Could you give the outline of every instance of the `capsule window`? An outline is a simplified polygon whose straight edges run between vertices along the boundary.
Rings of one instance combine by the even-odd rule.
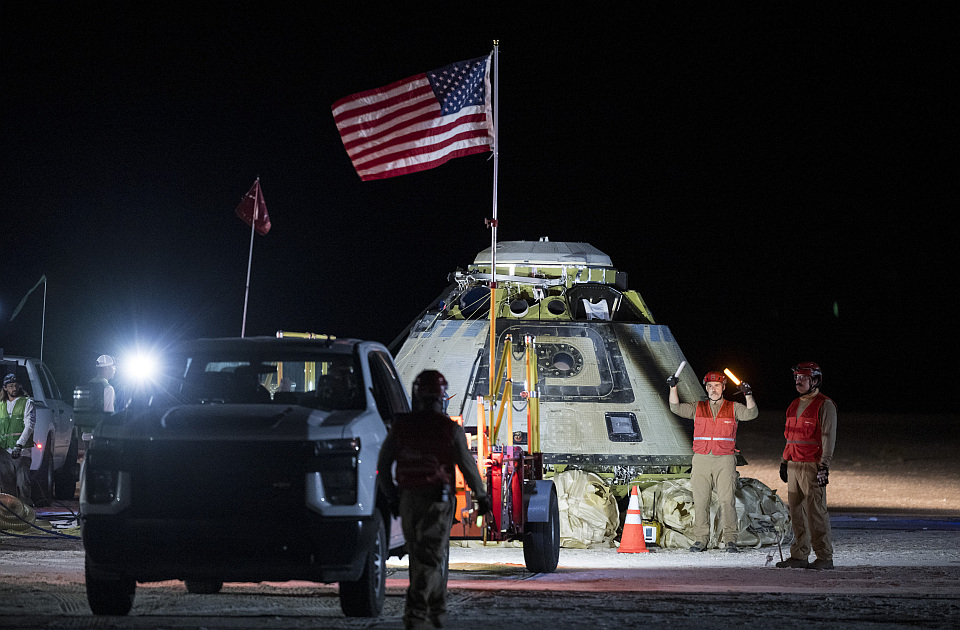
[[[606,412],[605,417],[609,440],[616,442],[641,442],[643,441],[638,422],[634,413],[630,412]]]

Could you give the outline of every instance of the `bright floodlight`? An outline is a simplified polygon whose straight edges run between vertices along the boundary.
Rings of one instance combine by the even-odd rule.
[[[147,354],[138,354],[128,357],[122,364],[123,369],[134,379],[141,382],[152,380],[157,374],[158,362],[155,356]]]

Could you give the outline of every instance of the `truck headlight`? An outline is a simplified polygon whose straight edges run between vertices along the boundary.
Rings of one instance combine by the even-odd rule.
[[[87,502],[93,504],[108,504],[117,500],[119,492],[120,478],[120,467],[121,453],[113,448],[101,448],[92,448],[87,457],[84,482],[86,487],[86,494]]]
[[[320,473],[326,500],[332,504],[339,505],[349,505],[357,502],[358,459],[360,450],[360,438],[352,438],[351,439],[321,440],[313,443],[313,455],[311,469]]]
[[[117,495],[119,476],[119,471],[111,470],[92,470],[88,469],[86,473],[87,495],[87,502],[94,504],[107,504],[111,503],[117,499]]]

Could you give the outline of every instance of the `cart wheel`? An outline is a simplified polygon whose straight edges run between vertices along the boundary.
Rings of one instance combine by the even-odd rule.
[[[556,570],[559,560],[560,534],[560,526],[558,500],[555,489],[552,488],[547,522],[526,522],[524,531],[523,546],[525,564],[528,571],[535,573],[550,573]]]

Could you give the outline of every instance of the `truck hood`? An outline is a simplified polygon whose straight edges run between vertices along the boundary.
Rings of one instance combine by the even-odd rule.
[[[127,412],[108,418],[100,426],[96,436],[108,439],[183,440],[302,440],[339,438],[351,422],[366,412],[362,410],[324,411],[297,406],[281,406],[273,404],[202,404],[151,409],[136,413]]]

